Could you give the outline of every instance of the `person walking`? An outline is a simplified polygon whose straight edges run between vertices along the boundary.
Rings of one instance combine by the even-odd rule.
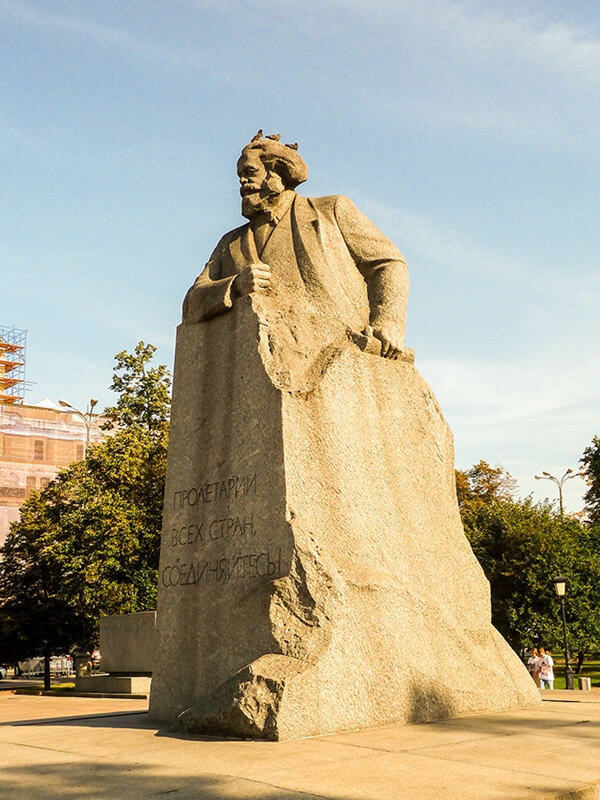
[[[539,650],[540,688],[543,689],[553,689],[554,679],[554,674],[553,669],[554,663],[550,651],[546,651],[542,646]]]
[[[527,667],[530,674],[535,683],[538,688],[540,687],[540,666],[539,668],[540,657],[537,648],[533,648],[531,651],[531,654],[527,662]]]

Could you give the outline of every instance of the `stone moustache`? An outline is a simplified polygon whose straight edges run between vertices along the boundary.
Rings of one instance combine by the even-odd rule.
[[[245,224],[224,236],[184,300],[183,323],[178,330],[159,584],[156,657],[150,707],[151,716],[203,734],[283,739],[522,706],[539,702],[538,691],[519,659],[491,625],[489,586],[464,536],[455,493],[453,439],[433,394],[414,367],[414,352],[404,346],[408,280],[406,264],[398,249],[345,197],[304,198],[294,191],[309,173],[296,147],[259,133],[243,150],[237,165]]]

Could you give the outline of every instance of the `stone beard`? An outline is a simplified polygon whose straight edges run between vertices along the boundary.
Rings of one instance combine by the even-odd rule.
[[[403,346],[409,278],[405,262],[397,248],[343,196],[307,198],[294,192],[308,171],[296,148],[259,133],[243,150],[237,165],[245,224],[224,236],[186,297],[177,341],[157,613],[157,653],[150,704],[151,715],[195,732],[270,739],[290,738],[534,704],[540,697],[524,666],[492,626],[488,584],[464,536],[455,491],[452,436],[432,392],[414,367],[414,353]]]

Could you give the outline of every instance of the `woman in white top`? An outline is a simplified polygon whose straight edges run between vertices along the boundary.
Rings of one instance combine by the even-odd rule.
[[[553,667],[554,663],[550,651],[546,652],[544,648],[540,647],[539,653],[540,657],[539,665],[540,673],[540,689],[553,689],[554,678]]]
[[[540,683],[540,670],[539,665],[540,659],[537,648],[533,648],[531,651],[531,654],[527,662],[528,671],[539,689]]]

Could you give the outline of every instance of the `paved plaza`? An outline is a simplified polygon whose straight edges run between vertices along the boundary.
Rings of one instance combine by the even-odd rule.
[[[157,729],[146,717],[147,701],[34,696],[0,694],[0,797],[4,800],[84,800],[115,798],[119,800],[154,798],[234,800],[254,798],[357,800],[523,800],[547,798],[598,800],[600,780],[600,691],[586,692],[547,692],[542,707],[458,718],[434,723],[383,728],[286,742],[244,741],[188,736]]]

